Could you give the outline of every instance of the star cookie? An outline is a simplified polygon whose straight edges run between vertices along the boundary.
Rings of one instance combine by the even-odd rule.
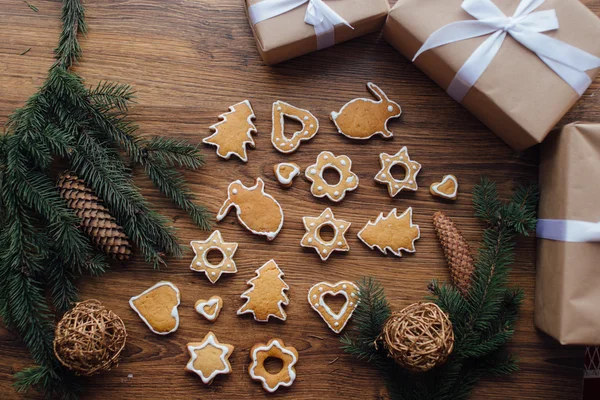
[[[326,261],[333,251],[349,251],[349,246],[344,235],[350,226],[350,222],[336,219],[331,209],[327,208],[317,217],[303,217],[303,221],[305,226],[306,232],[301,241],[301,246],[315,249],[323,261]],[[327,241],[322,238],[320,233],[322,228],[328,226],[334,230],[334,236],[332,240]]]
[[[419,226],[412,223],[412,209],[410,206],[402,215],[398,216],[396,207],[386,216],[382,212],[374,222],[369,221],[365,226],[358,234],[359,239],[365,243],[372,250],[375,248],[379,249],[382,253],[386,254],[389,249],[395,256],[402,257],[401,250],[412,253],[415,252],[414,242],[420,238],[420,230]]]
[[[433,183],[430,187],[430,191],[432,195],[446,199],[453,200],[457,199],[458,187],[458,183],[457,178],[453,175],[445,175],[441,182]]]
[[[417,180],[417,175],[421,168],[421,164],[411,160],[406,146],[393,156],[386,153],[380,153],[380,159],[381,169],[375,177],[376,182],[387,184],[390,197],[395,197],[401,190],[405,189],[415,191],[418,189]],[[394,165],[401,165],[405,170],[405,176],[400,180],[392,176],[391,170]]]
[[[195,373],[200,377],[204,384],[210,385],[217,375],[230,373],[232,369],[229,358],[234,349],[234,346],[220,343],[214,333],[209,332],[201,342],[192,342],[187,344],[187,348],[190,355],[190,359],[185,368],[186,371]]]
[[[274,173],[278,181],[283,188],[288,188],[292,186],[294,178],[300,175],[300,168],[297,164],[285,162],[274,165]]]
[[[313,196],[320,198],[327,196],[331,200],[335,202],[341,201],[345,196],[346,192],[355,190],[358,186],[359,182],[358,176],[351,170],[352,162],[350,158],[344,155],[336,156],[332,153],[328,151],[323,151],[318,155],[316,163],[306,168],[305,175],[308,180],[312,182],[311,189]],[[339,181],[335,184],[331,184],[326,181],[323,175],[326,169],[333,169],[337,171],[339,175]]]
[[[252,379],[256,380],[261,382],[264,390],[271,393],[275,392],[280,386],[288,387],[292,385],[296,377],[296,371],[295,366],[298,360],[298,352],[293,346],[285,346],[284,342],[280,339],[272,339],[266,344],[260,343],[253,346],[250,352],[250,356],[252,361],[248,367],[248,371]],[[283,365],[280,371],[275,374],[269,373],[266,369],[264,363],[269,358],[277,358],[281,360]]]
[[[317,283],[309,291],[308,296],[308,300],[311,306],[335,333],[339,333],[342,331],[352,315],[358,304],[358,295],[359,289],[354,283],[347,281],[341,281],[335,284],[324,282]],[[341,295],[345,297],[346,301],[340,310],[335,314],[327,304],[324,299],[326,295],[330,295],[334,296]]]
[[[211,234],[209,238],[204,241],[192,241],[190,244],[195,254],[195,256],[190,266],[191,270],[205,273],[208,278],[214,285],[223,273],[236,273],[237,269],[233,257],[238,247],[238,243],[228,242],[224,242],[220,231],[216,230]],[[212,250],[216,250],[220,252],[222,256],[222,261],[218,264],[213,264],[208,261],[207,255]]]
[[[223,305],[223,299],[219,296],[212,296],[209,300],[205,300],[201,299],[196,302],[194,307],[196,311],[210,322],[215,322],[220,313],[221,309]]]

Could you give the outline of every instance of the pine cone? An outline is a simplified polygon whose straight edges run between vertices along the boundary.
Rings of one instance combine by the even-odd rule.
[[[445,257],[449,266],[451,277],[453,283],[464,297],[467,295],[471,287],[473,273],[475,268],[474,261],[471,254],[471,249],[452,220],[442,212],[438,210],[433,217],[433,223],[439,240],[443,248]]]
[[[60,192],[60,196],[67,202],[68,207],[74,210],[76,215],[82,219],[80,228],[89,236],[98,249],[113,258],[120,260],[127,260],[132,252],[128,238],[123,231],[122,227],[118,225],[115,219],[103,205],[102,202],[85,183],[83,180],[67,172],[59,176],[57,186]]]

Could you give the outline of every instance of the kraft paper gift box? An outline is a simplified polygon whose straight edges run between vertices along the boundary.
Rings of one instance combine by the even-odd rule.
[[[600,133],[600,124],[589,124],[578,123],[568,125],[560,132],[553,132],[541,146],[540,185],[541,195],[539,208],[538,237],[538,252],[535,306],[535,325],[564,344],[600,345]]]
[[[329,39],[325,38],[319,43],[323,48],[373,32],[381,30],[389,10],[389,0],[246,0],[246,8],[248,12],[249,19],[259,52],[264,62],[268,65],[274,64],[315,51],[319,49],[315,27],[304,21],[307,10],[313,1],[318,13],[319,4],[323,8],[322,3],[353,27],[351,28],[342,23],[337,23]],[[253,15],[257,16],[260,13],[254,13],[252,8],[259,3],[266,3],[261,5],[270,9],[269,5],[288,4],[292,6],[300,3],[300,5],[280,14],[253,24]],[[261,15],[270,13],[263,9]],[[321,18],[317,14],[317,19]]]
[[[515,150],[522,150],[543,141],[545,137],[579,98],[579,94],[533,52],[517,41],[509,33],[487,68],[460,102],[466,108]],[[450,23],[467,20],[474,21],[474,17],[461,8],[464,0],[398,0],[390,12],[384,28],[384,38],[410,61],[432,33]],[[555,9],[559,27],[545,31],[539,35],[549,36],[587,52],[595,58],[600,56],[600,19],[578,0],[545,0],[533,12]],[[444,89],[448,89],[458,71],[480,45],[490,37],[491,33],[474,38],[446,44],[424,52],[415,61],[415,65]],[[513,16],[521,0],[483,0],[478,3],[493,3],[507,16]],[[593,79],[598,73],[598,60],[594,67],[582,73]],[[544,15],[541,25],[548,24],[548,15]],[[552,49],[550,45],[542,45],[543,49]],[[473,4],[474,0],[467,0],[466,4]],[[588,88],[589,81],[582,89]],[[565,59],[572,59],[570,54]],[[532,0],[527,3],[540,2]]]

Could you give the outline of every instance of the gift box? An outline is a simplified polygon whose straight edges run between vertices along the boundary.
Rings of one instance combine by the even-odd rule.
[[[541,142],[557,123],[579,98],[597,74],[600,66],[600,19],[578,0],[464,0],[398,0],[390,12],[384,28],[384,38],[394,47],[412,61],[425,43],[424,51],[414,61],[417,66],[514,149],[521,150]]]
[[[540,169],[540,187],[541,193],[537,234],[538,238],[538,252],[535,306],[535,325],[564,344],[600,345],[600,202],[600,124],[569,124],[560,132],[553,132],[542,145]]]
[[[389,4],[387,0],[246,0],[246,7],[250,23],[260,55],[266,64],[271,65],[333,45],[369,33],[381,30],[389,10]]]

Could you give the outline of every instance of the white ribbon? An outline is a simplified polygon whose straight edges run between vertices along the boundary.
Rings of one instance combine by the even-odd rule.
[[[260,22],[283,14],[303,5],[308,2],[308,5],[304,20],[308,24],[313,25],[317,40],[317,49],[321,49],[335,45],[335,40],[334,27],[338,24],[343,24],[354,29],[349,23],[332,9],[322,0],[264,0],[250,6],[248,10],[250,21],[254,25]]]
[[[600,242],[600,222],[597,223],[575,220],[540,219],[539,218],[537,225],[536,232],[536,236],[540,238],[559,241],[570,242]]]
[[[581,96],[592,82],[585,71],[600,67],[600,58],[575,47],[541,33],[558,29],[559,24],[555,9],[533,12],[546,0],[522,0],[511,18],[507,16],[490,0],[465,0],[462,4],[462,8],[476,19],[451,23],[432,33],[413,58],[413,63],[419,55],[428,50],[451,43],[491,34],[474,52],[459,70],[447,90],[451,97],[460,102],[490,64],[502,46],[507,34],[533,52]]]

